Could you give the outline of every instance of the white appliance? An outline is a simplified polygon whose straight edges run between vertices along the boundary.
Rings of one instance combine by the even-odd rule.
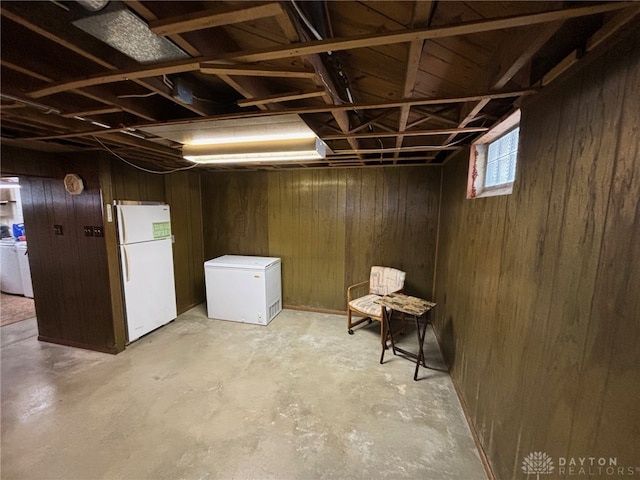
[[[123,290],[128,334],[128,341],[132,342],[155,329],[175,319],[177,315],[170,217],[169,205],[129,204],[117,204],[116,209]]]
[[[205,262],[205,277],[208,318],[212,318],[263,325],[268,325],[275,316],[282,310],[281,289],[281,259],[272,257],[225,255]]]
[[[5,238],[0,241],[0,290],[6,293],[19,295],[23,295],[24,293],[16,246],[14,238]]]
[[[23,288],[24,296],[30,298],[34,298],[28,255],[27,241],[16,242],[16,250]]]

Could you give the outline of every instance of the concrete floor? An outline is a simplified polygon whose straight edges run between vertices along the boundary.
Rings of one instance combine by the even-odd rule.
[[[115,356],[36,341],[35,319],[2,327],[1,473],[2,479],[297,479],[349,478],[487,479],[450,379],[447,373],[421,369],[419,382],[413,382],[413,363],[389,353],[384,365],[379,365],[379,324],[359,329],[354,336],[347,335],[343,316],[284,310],[268,327],[209,320],[203,304],[180,316],[177,320],[140,340]],[[426,340],[427,363],[442,366],[441,357],[430,329]],[[405,335],[403,341],[413,345],[416,337]]]

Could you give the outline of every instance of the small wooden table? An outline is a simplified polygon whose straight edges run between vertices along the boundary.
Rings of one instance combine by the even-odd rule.
[[[388,308],[383,308],[383,320],[390,338],[394,355],[399,352],[410,358],[415,359],[416,365],[414,376],[414,381],[417,381],[417,377],[420,364],[427,368],[424,357],[423,345],[431,311],[437,304],[420,298],[397,293],[392,293],[374,301]],[[390,324],[390,318],[393,311],[398,311],[413,316],[415,320],[418,339],[418,355],[395,346],[393,335]],[[387,338],[385,337],[379,364],[383,364],[384,354],[387,347]],[[425,319],[421,323],[420,319]],[[390,312],[386,311],[390,308]]]

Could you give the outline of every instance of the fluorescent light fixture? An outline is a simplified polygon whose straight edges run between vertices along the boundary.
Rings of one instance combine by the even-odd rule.
[[[183,157],[188,160],[197,163],[211,164],[220,163],[249,163],[262,162],[311,160],[325,158],[326,154],[326,146],[318,137],[313,138],[303,138],[283,140],[265,140],[249,142],[237,142],[200,145],[183,145]]]
[[[139,128],[149,134],[161,137],[185,145],[215,144],[220,143],[244,142],[253,141],[253,139],[264,140],[280,140],[303,138],[316,138],[315,134],[297,114],[281,114],[257,117],[230,119],[218,119],[202,121],[175,123],[145,127]]]
[[[106,11],[71,22],[76,26],[114,48],[143,64],[180,59],[189,58],[186,53],[169,40],[152,32],[146,23],[126,8]]]
[[[251,135],[245,134],[234,135],[234,132],[229,132],[223,137],[208,137],[199,138],[190,143],[190,145],[214,145],[238,143],[247,143],[269,141],[279,141],[296,140],[313,139],[317,136],[310,130],[307,132],[294,132],[290,133],[284,132],[280,133],[276,132],[261,134],[255,134]]]
[[[231,119],[215,119],[203,121],[193,121],[138,128],[148,134],[183,144],[182,152],[185,159],[198,163],[234,163],[257,162],[279,162],[309,160],[326,158],[328,148],[307,125],[298,114],[274,114],[262,116]]]

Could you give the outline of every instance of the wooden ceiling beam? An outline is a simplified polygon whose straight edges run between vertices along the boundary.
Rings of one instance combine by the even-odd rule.
[[[348,150],[341,150],[333,154],[337,156],[352,154],[374,154],[388,152],[409,152],[434,151],[457,150],[463,148],[458,146],[449,146],[435,145],[433,146],[418,146],[383,148],[368,149]]]
[[[130,80],[198,70],[201,63],[229,60],[248,62],[257,62],[324,53],[330,51],[339,51],[360,48],[365,48],[437,38],[441,38],[534,25],[618,10],[632,6],[635,2],[608,2],[603,4],[589,5],[533,14],[504,17],[496,19],[468,22],[450,26],[407,30],[363,35],[352,37],[303,42],[250,52],[235,52],[215,57],[199,58],[180,60],[113,72],[107,72],[53,85],[30,93],[30,98],[39,98],[75,88],[81,88],[86,86]]]
[[[263,98],[270,96],[271,92],[267,88],[264,83],[255,78],[247,77],[240,77],[224,75],[219,75],[219,78],[223,80],[226,84],[230,86],[239,93],[246,99]],[[268,104],[260,103],[256,105],[260,110],[265,111],[269,110]]]
[[[198,30],[252,21],[264,18],[276,16],[283,12],[282,8],[279,3],[271,3],[267,4],[247,7],[240,9],[226,9],[226,11],[220,11],[220,9],[212,9],[194,12],[189,14],[158,20],[151,21],[149,24],[150,29],[155,33],[162,36],[190,32]]]
[[[490,90],[500,90],[527,64],[531,61],[533,57],[556,32],[561,28],[564,23],[563,21],[549,22],[540,29],[531,29],[525,34],[514,39],[516,44],[505,45],[501,58],[497,58],[494,64],[501,65],[501,69],[490,83]]]
[[[410,43],[407,58],[407,67],[405,73],[405,79],[403,87],[403,98],[408,98],[412,96],[414,91],[425,41],[423,40],[415,40]],[[411,27],[414,28],[421,23],[428,27],[434,8],[435,2],[430,1],[415,1]],[[406,129],[410,113],[411,106],[403,106],[400,110],[399,115],[398,130],[403,131]],[[403,137],[399,136],[396,140],[396,147],[401,147],[403,142]]]
[[[28,69],[0,58],[0,64],[5,67],[20,73],[42,81],[49,82],[53,81],[53,79]]]
[[[315,77],[316,73],[310,70],[294,69],[283,69],[274,67],[258,66],[230,65],[226,65],[211,63],[200,63],[200,73],[220,75],[270,77],[275,78],[304,78],[311,79]]]
[[[132,146],[144,150],[175,159],[176,158],[182,158],[181,152],[175,149],[150,142],[126,134],[119,131],[118,133],[106,135],[102,132],[97,132],[90,136],[93,137],[98,137],[105,143],[112,143],[122,145]]]
[[[191,123],[195,124],[214,119],[223,119],[246,118],[269,115],[290,114],[298,114],[329,113],[339,111],[364,110],[390,108],[397,108],[407,104],[414,106],[439,105],[445,105],[479,101],[483,99],[490,99],[509,98],[525,96],[536,93],[538,89],[528,89],[524,90],[519,90],[503,92],[489,92],[475,95],[456,97],[428,98],[415,98],[396,101],[381,102],[372,104],[348,104],[332,105],[286,109],[267,113],[263,112],[250,112],[234,113],[212,116],[207,119],[196,118],[188,120],[179,120],[157,123],[163,125],[187,123]]]
[[[379,32],[351,37],[335,38],[308,42],[252,52],[231,54],[227,59],[248,62],[266,61],[319,53],[374,47],[415,41],[450,37],[528,26],[609,12],[631,7],[635,2],[609,2],[602,4],[582,6],[531,14],[502,17],[494,19],[459,23],[461,24],[432,28],[423,28],[383,33]]]
[[[90,87],[83,90],[75,89],[69,92],[83,96],[102,104],[107,104],[133,115],[152,122],[157,121],[158,116],[139,105],[125,99],[120,99],[108,92],[102,87]],[[1,64],[6,67],[14,70],[26,75],[45,81],[50,81],[50,78],[22,67],[20,67],[9,62],[2,60]]]
[[[483,132],[489,129],[486,127],[468,127],[466,128],[440,129],[426,130],[420,130],[397,132],[381,132],[344,134],[326,135],[322,136],[322,139],[326,141],[347,139],[348,137],[364,139],[362,138],[396,137],[397,136],[406,136],[410,137],[419,136],[427,136],[444,135],[454,133],[464,133]]]
[[[137,0],[127,0],[127,7],[131,8],[135,12],[141,17],[149,21],[157,20],[159,18],[141,2]],[[166,36],[192,57],[200,57],[202,53],[181,36],[178,34],[171,34]]]
[[[229,86],[246,98],[263,97],[268,96],[270,93],[263,83],[258,82],[255,78],[238,76],[234,77],[220,74],[218,77]],[[158,20],[156,15],[139,1],[132,1],[127,3],[143,18],[150,23]],[[200,57],[200,52],[180,35],[176,33],[167,36],[188,53],[194,57]],[[263,105],[257,105],[260,110],[269,110]],[[219,54],[224,55],[224,51]]]
[[[312,66],[317,75],[312,80],[317,87],[325,89],[325,95],[322,97],[327,105],[340,104],[342,101],[338,92],[336,86],[321,57],[317,54],[306,54],[301,56],[303,62]],[[298,42],[302,39],[307,40],[307,31],[300,23],[298,16],[292,13],[292,9],[290,8],[276,18],[289,42]],[[339,128],[344,133],[348,132],[350,128],[350,121],[347,111],[331,111],[331,114]],[[347,139],[347,141],[353,149],[358,149],[359,145],[357,139]]]
[[[633,8],[635,9],[620,11],[608,21],[588,39],[583,49],[577,49],[573,51],[557,64],[548,72],[544,75],[540,83],[542,86],[546,86],[580,61],[585,54],[590,53],[617,32],[633,21],[640,13],[640,7]]]
[[[379,114],[372,119],[362,124],[361,124],[345,133],[352,134],[356,133],[374,124],[380,120],[386,117],[391,113],[392,113],[392,110],[387,110]]]
[[[304,99],[321,97],[325,95],[326,91],[322,89],[306,92],[293,92],[282,94],[273,95],[269,97],[240,100],[236,102],[238,106],[243,107],[262,105],[273,103],[278,103],[299,100]]]
[[[517,42],[523,48],[509,47],[508,52],[521,52],[511,57],[512,61],[507,61],[505,66],[493,82],[492,89],[501,89],[529,62],[537,52],[559,29],[562,25],[563,21],[557,21],[549,24],[543,29],[539,31],[532,31]],[[615,15],[590,37],[584,51],[591,51],[612,35],[629,23],[640,14],[640,6],[633,9],[625,9],[620,11]],[[585,52],[574,50],[546,74],[541,81],[541,86],[546,86],[559,76],[578,62]],[[480,111],[489,103],[490,99],[483,99],[476,103],[461,121],[459,127],[465,127],[470,123],[478,118]],[[442,143],[447,146],[454,140],[457,134],[453,133]],[[446,163],[453,155],[449,155],[444,162]]]
[[[537,90],[526,90],[511,92],[493,93],[464,97],[453,97],[434,99],[409,99],[403,102],[396,101],[383,103],[373,104],[330,105],[325,106],[285,109],[267,112],[253,112],[235,113],[212,116],[207,118],[197,118],[186,120],[176,120],[168,122],[158,122],[133,126],[137,129],[144,129],[144,127],[164,125],[182,124],[186,123],[196,125],[204,121],[259,117],[267,115],[304,114],[321,113],[346,112],[354,109],[361,110],[391,108],[397,108],[406,103],[414,105],[435,105],[461,103],[472,101],[478,101],[484,98],[509,98],[532,94]],[[102,135],[120,132],[121,128],[72,133],[64,135],[66,137],[92,135],[98,133]],[[63,138],[63,136],[49,136],[45,138],[41,137],[32,138],[32,140]]]
[[[107,114],[118,113],[123,112],[122,108],[116,107],[109,107],[107,108],[97,109],[81,111],[77,111],[63,114],[61,116],[66,118],[81,117],[86,117],[90,116]]]

